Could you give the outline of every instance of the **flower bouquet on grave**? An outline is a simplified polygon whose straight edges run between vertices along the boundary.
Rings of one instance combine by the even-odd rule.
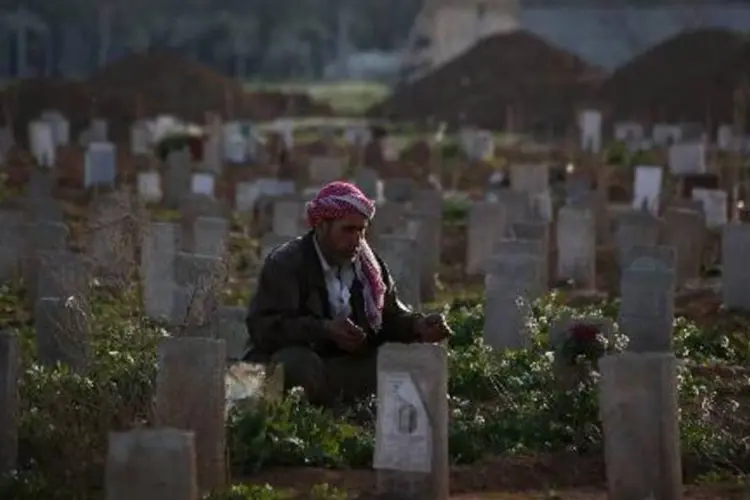
[[[567,319],[560,322],[553,328],[554,364],[555,375],[563,388],[570,389],[595,378],[599,357],[621,351],[627,343],[626,337],[619,335],[615,330],[613,322],[602,318],[587,318],[585,319]]]

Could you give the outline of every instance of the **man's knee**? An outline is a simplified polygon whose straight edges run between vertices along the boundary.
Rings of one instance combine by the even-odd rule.
[[[289,389],[295,387],[302,387],[306,392],[310,398],[314,398],[324,390],[325,378],[325,366],[321,358],[311,349],[304,347],[288,347],[277,352],[271,358],[271,363],[281,366],[285,389]]]

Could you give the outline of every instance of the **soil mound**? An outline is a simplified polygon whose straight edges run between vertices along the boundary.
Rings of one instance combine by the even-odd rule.
[[[510,118],[515,130],[547,132],[567,127],[574,117],[575,107],[592,96],[595,88],[604,78],[604,71],[592,65],[528,32],[518,31],[511,33],[495,35],[480,42],[463,54],[416,81],[396,89],[391,97],[369,109],[369,116],[384,116],[392,119],[418,122],[445,121],[452,125],[465,123],[497,130],[504,130]]]
[[[91,76],[86,82],[94,89],[110,92],[114,91],[139,96],[143,103],[144,112],[151,115],[160,113],[171,114],[191,121],[203,123],[206,112],[218,112],[225,116],[258,120],[266,120],[274,118],[273,106],[267,104],[253,93],[245,91],[241,83],[200,64],[185,60],[168,53],[151,53],[147,54],[130,55],[113,62]]]
[[[614,119],[631,119],[653,121],[692,121],[703,122],[708,119],[715,123],[732,121],[733,94],[750,67],[748,38],[740,34],[718,29],[706,29],[683,33],[665,41],[636,57],[632,61],[615,71],[600,89],[599,98],[608,109]]]

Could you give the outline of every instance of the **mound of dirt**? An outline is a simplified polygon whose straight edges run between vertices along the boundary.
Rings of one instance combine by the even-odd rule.
[[[635,58],[627,64],[616,70],[600,89],[599,98],[614,119],[630,119],[654,121],[688,121],[703,122],[709,117],[714,124],[732,121],[733,93],[744,77],[750,63],[750,46],[746,37],[726,30],[707,29],[683,33],[667,40]]]
[[[143,103],[144,112],[151,115],[161,113],[170,114],[196,122],[203,122],[206,112],[218,112],[225,116],[263,120],[275,118],[273,107],[254,94],[246,91],[240,82],[220,74],[207,67],[167,53],[150,53],[126,56],[109,64],[91,76],[86,82],[94,89],[109,92],[113,91],[139,96]]]
[[[36,78],[18,81],[4,88],[0,94],[0,102],[4,108],[2,120],[6,125],[10,116],[16,139],[22,145],[28,145],[28,123],[37,118],[46,110],[58,110],[70,121],[71,138],[73,142],[79,132],[88,126],[92,117],[108,118],[110,125],[110,134],[114,137],[127,137],[127,125],[135,119],[137,104],[135,95],[109,89],[95,89],[85,83],[47,78]]]
[[[399,88],[386,100],[370,109],[368,115],[417,122],[445,121],[454,126],[465,123],[496,130],[505,130],[510,117],[513,129],[547,134],[551,131],[562,132],[572,121],[576,106],[591,98],[595,88],[604,78],[603,71],[527,32],[519,31],[492,36],[478,43],[470,50],[416,81]]]

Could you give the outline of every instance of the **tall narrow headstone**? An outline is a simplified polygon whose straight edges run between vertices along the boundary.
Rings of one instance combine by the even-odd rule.
[[[172,223],[151,223],[148,229],[143,235],[143,239],[141,255],[141,270],[143,282],[143,289],[144,307],[147,315],[151,318],[156,319],[160,318],[164,319],[169,318],[173,311],[174,269],[174,260],[177,252],[178,226]]]
[[[750,224],[735,223],[724,226],[722,237],[722,299],[725,306],[730,309],[742,311],[750,311],[750,267],[747,262],[750,249]]]
[[[228,248],[229,228],[229,222],[227,219],[215,217],[199,217],[195,219],[194,232],[195,238],[194,245],[196,254],[223,258]]]
[[[485,271],[488,261],[497,242],[502,238],[505,231],[505,212],[501,204],[489,202],[480,202],[472,205],[469,215],[467,244],[466,273],[470,275],[479,275]]]
[[[36,333],[37,350],[39,361],[46,366],[53,366],[58,363],[66,365],[76,372],[83,373],[87,368],[89,351],[87,325],[85,313],[80,302],[74,299],[51,297],[43,297],[36,301],[34,312],[34,326]]]
[[[449,493],[449,477],[448,444],[447,356],[444,347],[437,345],[413,344],[387,344],[379,349],[377,365],[378,375],[378,400],[375,453],[373,463],[377,473],[378,492],[386,498],[447,500]]]
[[[601,379],[599,394],[600,415],[604,436],[604,452],[609,500],[651,499],[668,500],[682,500],[683,493],[680,444],[677,372],[677,359],[671,353],[622,353],[601,358],[599,364]]]
[[[21,375],[19,338],[16,333],[8,331],[0,331],[0,475],[16,470],[18,455],[18,423],[20,404],[18,383]]]
[[[595,217],[591,210],[572,207],[563,207],[558,211],[557,229],[557,280],[571,280],[577,287],[592,289],[596,287],[596,222]]]
[[[384,235],[379,238],[378,243],[380,257],[384,260],[390,272],[391,277],[397,287],[399,299],[412,307],[418,308],[421,303],[419,264],[420,254],[417,250],[417,244],[415,240],[406,236]]]
[[[156,386],[156,397],[155,420],[157,425],[195,432],[198,483],[201,492],[213,491],[225,487],[227,478],[225,404],[226,347],[224,340],[196,338],[166,338],[159,348],[159,362]]]

